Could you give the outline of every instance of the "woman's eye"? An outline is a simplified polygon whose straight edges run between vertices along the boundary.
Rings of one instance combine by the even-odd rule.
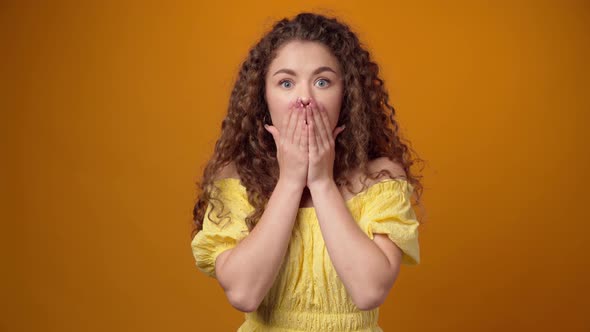
[[[316,84],[321,88],[327,87],[329,85],[330,81],[326,79],[318,79],[320,80],[316,81]]]
[[[290,88],[292,86],[292,82],[284,80],[284,81],[279,82],[280,85],[285,88]]]
[[[325,88],[325,87],[329,86],[330,82],[329,80],[325,79],[320,79],[316,81],[316,85],[321,88]],[[283,80],[279,82],[279,85],[285,88],[290,89],[293,85],[293,83],[291,81],[287,80]]]

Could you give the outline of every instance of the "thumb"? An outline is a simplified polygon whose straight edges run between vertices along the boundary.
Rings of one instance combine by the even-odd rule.
[[[333,134],[334,139],[336,139],[339,134],[343,131],[344,131],[345,127],[345,125],[344,125],[340,127],[336,127]]]
[[[264,127],[268,132],[272,135],[276,145],[277,143],[278,141],[279,143],[278,136],[279,138],[279,133],[277,129],[273,126],[265,124]]]

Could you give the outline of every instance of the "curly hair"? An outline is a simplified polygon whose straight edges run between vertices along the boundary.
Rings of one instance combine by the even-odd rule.
[[[219,189],[214,183],[222,168],[232,163],[237,171],[242,185],[246,188],[248,200],[254,209],[245,221],[250,231],[256,226],[278,181],[279,171],[275,143],[272,136],[264,128],[264,118],[271,118],[265,99],[265,78],[271,61],[275,58],[280,47],[293,40],[318,42],[328,47],[341,65],[344,85],[343,97],[338,126],[345,124],[347,130],[338,135],[335,143],[334,180],[338,186],[344,186],[353,193],[349,177],[353,171],[360,171],[364,175],[362,192],[366,187],[366,178],[376,179],[385,172],[392,179],[392,174],[386,170],[369,174],[368,162],[379,157],[386,157],[402,166],[406,174],[406,179],[414,188],[415,202],[419,203],[423,188],[418,175],[413,174],[410,167],[421,158],[411,158],[413,150],[401,136],[395,117],[395,109],[389,104],[389,95],[379,74],[379,66],[372,60],[368,51],[363,48],[358,38],[347,25],[335,19],[312,13],[301,13],[290,20],[286,18],[277,21],[269,32],[252,47],[242,64],[230,97],[227,114],[221,125],[221,134],[215,145],[213,155],[204,168],[202,181],[196,183],[201,192],[193,210],[193,236],[201,230],[208,204],[212,205],[212,211],[220,208],[223,212],[223,203],[215,197]]]

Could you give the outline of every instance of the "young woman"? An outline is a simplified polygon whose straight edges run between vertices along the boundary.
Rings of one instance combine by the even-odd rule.
[[[409,170],[414,160],[399,136],[398,125],[378,68],[349,27],[336,19],[303,12],[290,20],[282,19],[252,48],[242,66],[231,94],[228,111],[212,157],[206,166],[200,186],[201,194],[194,208],[194,229],[191,247],[198,268],[219,282],[232,306],[246,313],[246,320],[237,331],[382,331],[378,324],[378,309],[396,280],[401,264],[414,265],[419,263],[418,222],[411,203],[412,194],[419,201],[422,187],[418,178]]]

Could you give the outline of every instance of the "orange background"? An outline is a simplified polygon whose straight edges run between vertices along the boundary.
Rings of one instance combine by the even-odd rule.
[[[204,2],[4,1],[0,7],[2,51],[0,85],[3,217],[0,331],[235,331],[245,317],[230,306],[216,281],[197,271],[190,250],[190,219],[195,196],[194,184],[213,148],[238,68],[250,48],[275,20],[307,9],[338,16],[350,24],[379,63],[404,134],[428,165],[424,170],[426,225],[421,232],[422,263],[414,267],[405,266],[380,313],[380,324],[385,331],[590,331],[588,260],[588,148],[590,7],[587,1],[430,1],[380,2],[368,1]]]

